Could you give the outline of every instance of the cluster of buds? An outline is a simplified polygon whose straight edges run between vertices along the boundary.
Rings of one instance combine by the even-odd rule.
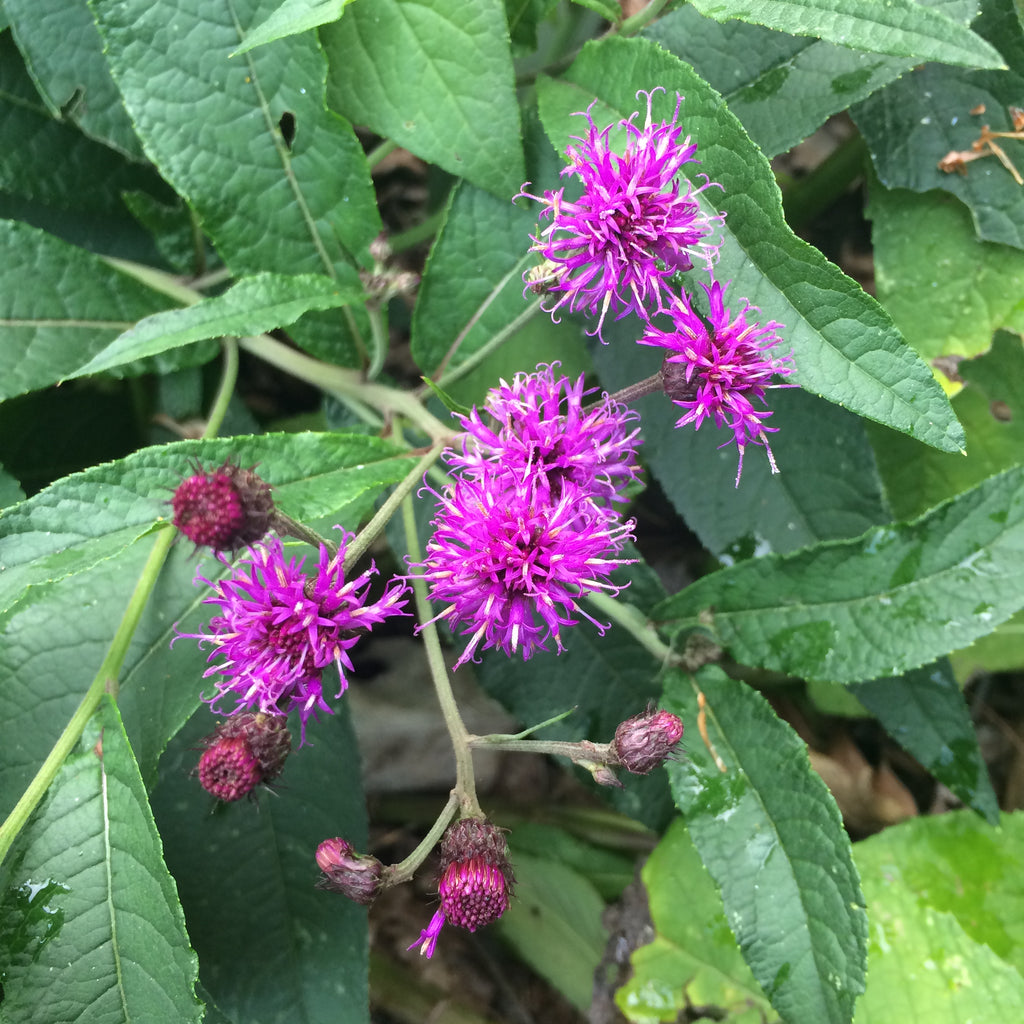
[[[256,786],[270,783],[279,776],[291,751],[292,743],[285,716],[259,713],[236,714],[219,724],[214,732],[204,740],[205,749],[199,760],[197,772],[200,783],[206,791],[221,801],[232,802],[252,793]]]

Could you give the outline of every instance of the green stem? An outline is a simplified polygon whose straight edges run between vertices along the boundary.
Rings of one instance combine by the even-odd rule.
[[[402,502],[422,480],[423,476],[438,458],[445,447],[444,443],[437,441],[417,463],[396,487],[372,518],[346,549],[345,567],[346,573],[369,548],[386,527]]]
[[[165,295],[186,306],[195,304],[202,300],[204,296],[194,288],[185,285],[172,275],[145,265],[113,257],[100,257],[110,265],[134,278],[153,290]]]
[[[399,863],[385,868],[383,886],[388,887],[403,883],[409,880],[441,838],[460,805],[460,800],[457,790],[453,790],[444,808],[423,840],[409,856]]]
[[[410,228],[405,231],[389,236],[388,241],[393,253],[399,253],[423,242],[435,235],[444,222],[446,207],[442,208],[424,219],[421,223]]]
[[[105,692],[117,697],[118,680],[128,649],[177,531],[165,526],[158,534],[117,629],[100,667],[82,700],[42,765],[0,828],[0,862],[5,857],[15,839],[55,778],[58,771],[79,741],[87,723],[95,712]],[[224,348],[224,364],[220,385],[203,436],[207,438],[215,436],[221,425],[230,394],[235,384],[238,362],[236,345],[226,341]]]
[[[381,142],[368,153],[366,155],[366,160],[367,164],[370,169],[374,167],[388,155],[399,148],[399,144],[392,140],[386,139]]]
[[[813,171],[801,179],[796,180],[783,190],[783,205],[787,221],[795,229],[810,223],[836,203],[857,177],[863,174],[868,153],[866,144],[859,133],[855,133],[844,141]]]
[[[587,602],[596,609],[625,629],[647,650],[664,665],[678,664],[678,656],[672,648],[664,643],[642,613],[633,606],[624,603],[607,594],[596,591],[586,595]]]
[[[377,384],[367,382],[359,372],[328,364],[297,351],[266,335],[240,339],[241,347],[269,363],[324,390],[362,401],[387,415],[401,415],[429,436],[432,442],[449,440],[452,435],[451,428],[442,423],[429,413],[411,393]]]
[[[648,5],[630,17],[624,20],[618,27],[618,33],[624,36],[635,35],[659,16],[667,5],[670,0],[652,0]]]
[[[524,753],[543,754],[565,757],[577,764],[607,764],[610,752],[610,744],[598,744],[588,741],[571,742],[567,741],[552,741],[510,738],[502,735],[470,735],[467,740],[471,749],[485,749]]]
[[[468,733],[457,706],[448,675],[424,581],[420,574],[414,573],[412,579],[420,628],[436,693],[451,741],[456,761],[456,781],[455,790],[462,816],[484,817],[476,793],[474,769]],[[411,496],[406,496],[402,504],[403,522],[410,561],[416,563],[422,560]]]
[[[366,371],[367,378],[371,380],[376,378],[383,368],[388,349],[388,340],[382,314],[380,308],[373,303],[367,303],[365,309],[370,322],[371,330],[371,350],[369,356],[369,365]]]
[[[317,549],[322,545],[328,549],[329,554],[333,557],[338,552],[338,545],[311,528],[293,519],[279,510],[274,510],[271,526],[280,536],[289,536],[304,542]]]

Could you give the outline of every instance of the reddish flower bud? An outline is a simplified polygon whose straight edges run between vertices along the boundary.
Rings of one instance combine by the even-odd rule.
[[[207,472],[197,465],[195,475],[187,478],[177,488],[172,499],[174,525],[197,546],[208,546],[217,551],[234,551],[263,538],[270,526],[275,511],[270,487],[250,469],[243,469],[227,461],[220,468]]]
[[[374,857],[357,853],[346,840],[337,837],[321,842],[316,853],[317,863],[324,875],[318,886],[329,891],[337,892],[360,904],[367,905],[373,901],[379,891],[383,865]]]
[[[441,844],[441,877],[439,885],[440,909],[435,912],[428,926],[410,947],[419,946],[421,954],[429,958],[433,954],[438,937],[446,921],[471,932],[498,919],[508,907],[514,884],[514,877],[507,855],[507,846],[502,831],[485,820],[468,818],[453,825],[446,834]]]
[[[647,774],[674,753],[682,738],[684,727],[681,719],[670,712],[649,708],[644,712],[625,721],[618,726],[611,747],[612,763],[621,765],[633,774]]]
[[[269,782],[278,777],[291,750],[291,736],[286,724],[286,717],[281,715],[242,713],[227,719],[205,741],[206,749],[200,759],[197,771],[201,785],[214,796],[223,801],[234,801],[250,793],[257,785]]]

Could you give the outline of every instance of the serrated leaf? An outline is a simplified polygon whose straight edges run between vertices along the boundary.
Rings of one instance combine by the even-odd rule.
[[[798,35],[811,35],[851,48],[909,58],[982,68],[1004,67],[1000,53],[984,40],[956,21],[913,0],[888,0],[884,3],[866,3],[862,0],[692,0],[701,13],[720,21],[735,18]]]
[[[445,222],[430,252],[412,319],[412,355],[423,372],[434,373],[477,311],[506,277],[503,286],[461,341],[452,365],[463,361],[526,308],[521,277],[515,270],[526,266],[525,256],[536,221],[535,214],[464,182],[455,189],[449,201]]]
[[[229,335],[239,336],[259,334],[291,324],[307,311],[336,308],[359,300],[364,294],[355,268],[345,267],[337,279],[313,274],[298,275],[256,274],[238,281],[222,295],[202,300],[186,308],[170,310],[147,317],[118,337],[89,361],[68,375],[69,379],[98,372],[202,340]]]
[[[1003,623],[989,635],[980,639],[967,648],[951,653],[950,660],[957,679],[963,686],[977,672],[992,673],[1014,671],[1024,666],[1024,612],[1019,612]]]
[[[3,1012],[6,1020],[42,1024],[79,1017],[86,1006],[94,1019],[199,1022],[203,1011],[195,996],[196,958],[189,945],[174,883],[162,860],[160,843],[139,774],[113,702],[106,697],[82,739],[9,855],[12,859],[2,905],[5,967]]]
[[[24,55],[39,92],[53,116],[77,125],[88,135],[136,159],[142,159],[142,151],[104,58],[102,44],[86,0],[5,0],[4,8],[18,46]]]
[[[708,736],[727,770],[723,773],[699,737],[691,737],[687,747],[689,761],[667,764],[673,793],[704,864],[721,891],[726,918],[753,973],[774,1008],[788,1024],[846,1024],[852,1016],[855,999],[864,989],[868,926],[858,876],[839,812],[822,779],[811,769],[804,744],[756,692],[710,665],[691,678],[674,673],[667,680],[663,706],[693,723],[698,714],[698,692],[704,693]]]
[[[991,0],[974,26],[977,32],[999,47],[1012,71],[974,72],[946,67],[925,65],[852,108],[851,113],[870,149],[875,168],[882,183],[891,188],[904,188],[919,192],[941,189],[952,193],[969,207],[979,238],[1024,249],[1024,191],[993,155],[966,165],[966,174],[940,172],[937,164],[952,151],[969,151],[986,123],[995,131],[1013,130],[1007,106],[1019,105],[1024,88],[1024,34],[1008,0]],[[1007,156],[1021,169],[1024,164],[1020,143],[1005,139]],[[971,115],[972,110],[984,108],[984,114]]]
[[[999,807],[980,748],[972,720],[960,689],[953,677],[949,662],[944,659],[934,664],[908,672],[902,676],[879,679],[850,686],[852,693],[881,723],[891,737],[913,756],[962,801],[994,825],[998,824]]]
[[[508,910],[500,919],[497,927],[502,937],[522,959],[542,975],[583,1013],[587,1012],[592,999],[594,974],[602,955],[607,938],[601,919],[605,903],[589,881],[576,871],[557,861],[520,854],[514,855],[512,863],[516,878],[515,895]]]
[[[0,222],[0,399],[54,384],[143,317],[166,305],[166,299],[96,256],[28,225],[9,221]]]
[[[328,105],[451,173],[510,201],[525,177],[507,23],[501,0],[478,0],[470,6],[460,0],[432,0],[428,5],[408,0],[374,0],[354,5],[339,23],[321,34],[330,62]]]
[[[770,392],[771,426],[779,428],[770,441],[780,473],[772,475],[768,461],[756,450],[748,450],[738,491],[735,484],[737,454],[727,435],[707,423],[698,431],[674,427],[682,411],[659,392],[634,403],[642,418],[643,458],[682,517],[709,550],[729,562],[771,552],[784,553],[817,541],[853,536],[890,519],[881,494],[877,470],[861,419],[798,389],[781,389]],[[628,326],[622,322],[605,326],[609,345],[596,348],[592,356],[604,386],[613,392],[657,371],[662,358],[658,351],[635,345]],[[908,439],[907,447],[921,448]]]
[[[685,65],[647,40],[610,38],[598,43],[588,43],[563,80],[538,82],[542,118],[556,148],[562,149],[568,137],[579,131],[579,119],[570,119],[569,112],[585,110],[597,96],[617,117],[626,118],[637,109],[636,89],[662,85],[669,93],[654,96],[654,118],[671,118],[677,93],[684,95],[679,117],[699,146],[700,172],[723,186],[723,191],[709,190],[699,198],[723,207],[728,214],[716,277],[733,282],[726,301],[744,296],[760,309],[762,317],[783,323],[785,343],[792,346],[796,370],[789,380],[861,415],[875,419],[945,451],[958,451],[963,445],[962,431],[930,370],[903,341],[883,309],[817,251],[794,236],[783,218],[780,196],[769,165],[713,91]],[[609,110],[594,110],[595,117],[609,119]]]
[[[91,6],[103,37],[111,70],[148,156],[198,214],[224,260],[236,275],[263,271],[330,274],[353,259],[381,229],[364,154],[348,123],[324,110],[322,100],[326,71],[323,54],[313,35],[283,38],[233,60],[229,56],[244,40],[249,27],[270,12],[268,0],[220,0],[131,0],[117,4],[96,0]],[[290,113],[294,136],[289,147],[279,123]]]
[[[415,465],[416,459],[386,442],[364,435],[307,433],[230,438],[212,441],[187,441],[142,450],[122,460],[67,477],[3,514],[0,524],[0,609],[7,609],[22,596],[25,587],[70,576],[111,557],[170,517],[169,498],[196,459],[208,468],[232,459],[244,466],[258,465],[260,475],[274,486],[275,502],[296,519],[307,520],[330,514],[368,492],[375,494],[399,480]],[[345,528],[353,530],[357,523],[344,523]]]
[[[1024,466],[994,477],[911,522],[875,528],[856,540],[826,543],[786,556],[769,555],[708,575],[652,610],[652,619],[670,623],[713,607],[714,634],[738,661],[808,678],[850,683],[904,672],[923,665],[988,633],[1024,605],[1024,587],[1019,570],[1024,537]]]
[[[854,1019],[856,1024],[915,1018],[951,1024],[969,1019],[977,1024],[998,1024],[1018,1018],[1024,1009],[1024,936],[1020,928],[1023,893],[1018,868],[1024,837],[1021,815],[1003,816],[1003,828],[996,832],[967,813],[952,813],[906,821],[856,845],[855,856],[870,907],[869,984]]]
[[[256,47],[286,36],[300,33],[335,21],[340,18],[345,7],[354,0],[285,0],[274,12],[247,33],[244,44],[230,56],[235,57]]]
[[[759,1014],[769,1013],[769,1005],[742,956],[726,920],[720,894],[706,870],[681,818],[675,820],[644,866],[642,878],[647,891],[651,920],[655,930],[654,941],[635,950],[630,959],[632,974],[627,983],[616,991],[615,1002],[631,1022],[647,1024],[652,1020],[674,1022],[690,1006],[714,1006],[726,1012],[728,1024],[739,1024],[736,1015],[749,1007]]]
[[[1014,322],[1015,308],[1024,292],[1024,253],[1019,249],[978,240],[967,208],[946,193],[932,192],[923,194],[873,187],[867,212],[873,223],[877,295],[911,346],[928,362],[942,356],[975,356],[989,350],[994,332]]]
[[[211,800],[191,775],[200,739],[217,721],[204,707],[174,741],[161,763],[161,780],[153,796],[154,812],[200,962],[201,979],[223,1013],[234,1020],[264,1024],[368,1024],[367,967],[367,910],[336,894],[316,888],[317,870],[314,854],[321,840],[340,834],[362,851],[366,845],[366,825],[358,752],[344,699],[335,712],[309,724],[309,743],[291,753],[274,793],[260,793],[257,806],[245,800],[211,811]],[[410,942],[421,925],[409,921]]]

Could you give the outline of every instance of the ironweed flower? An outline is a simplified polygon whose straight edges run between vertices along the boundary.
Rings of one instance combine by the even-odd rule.
[[[270,487],[251,469],[243,469],[229,461],[218,468],[206,471],[197,462],[194,474],[183,481],[176,489],[171,501],[174,525],[198,547],[209,546],[216,551],[236,551],[261,539],[271,526],[275,509]]]
[[[647,774],[675,753],[682,739],[684,728],[681,718],[670,712],[649,707],[646,711],[622,722],[617,728],[612,745],[613,763],[621,765],[634,774]]]
[[[358,903],[368,905],[374,901],[381,887],[383,864],[373,856],[360,854],[344,838],[336,837],[320,843],[315,855],[317,863],[323,873],[318,887],[341,894]]]
[[[447,605],[432,621],[442,619],[471,638],[455,668],[473,658],[478,649],[500,648],[510,656],[521,649],[524,660],[551,641],[561,652],[560,628],[577,624],[576,613],[585,616],[603,633],[605,628],[579,607],[578,598],[601,589],[616,594],[621,588],[608,581],[608,574],[628,561],[613,557],[631,535],[633,521],[622,523],[598,506],[576,486],[564,480],[558,497],[550,494],[536,473],[519,478],[491,463],[481,463],[475,473],[457,478],[440,495],[434,533],[420,567],[430,587],[430,599]]]
[[[346,534],[334,556],[322,544],[316,573],[311,579],[303,571],[304,558],[286,560],[280,539],[272,538],[255,547],[237,565],[231,578],[213,583],[198,575],[215,593],[203,602],[221,606],[221,613],[211,618],[208,632],[178,635],[213,645],[208,661],[219,659],[203,676],[219,675],[216,694],[206,699],[215,711],[224,700],[236,702],[229,712],[255,708],[270,715],[299,711],[304,739],[307,719],[318,710],[332,712],[322,693],[322,673],[331,663],[337,666],[340,678],[339,698],[347,687],[344,669],[353,670],[348,651],[371,627],[396,614],[403,614],[408,585],[403,581],[392,581],[377,602],[366,603],[373,567],[351,580],[345,580],[344,566],[345,546],[353,535]]]
[[[515,879],[507,855],[507,845],[499,828],[482,819],[464,819],[448,829],[441,847],[441,876],[439,884],[440,907],[420,936],[408,949],[418,946],[422,956],[431,957],[443,926],[447,922],[472,932],[498,919],[507,910]]]
[[[631,426],[640,416],[607,396],[584,410],[583,399],[597,390],[585,391],[583,374],[574,382],[562,374],[556,380],[557,363],[539,366],[536,372],[517,374],[510,385],[503,380],[488,392],[482,414],[475,406],[469,415],[461,417],[461,451],[448,454],[449,464],[471,474],[487,473],[488,467],[499,467],[518,477],[534,474],[555,502],[567,483],[602,507],[625,500],[620,491],[637,475],[636,450],[640,443],[639,428]]]
[[[643,129],[632,123],[639,114],[599,130],[588,110],[575,115],[587,118],[587,132],[566,149],[569,162],[562,175],[575,175],[582,184],[582,193],[576,201],[566,198],[564,188],[537,196],[522,190],[519,194],[544,204],[541,217],[551,221],[534,240],[533,250],[541,255],[550,273],[544,284],[556,298],[548,310],[554,317],[563,307],[570,312],[584,311],[599,318],[594,334],[600,336],[609,309],[619,319],[632,311],[647,321],[649,305],[660,310],[667,277],[702,263],[709,271],[717,257],[718,244],[711,237],[722,215],[709,216],[700,209],[697,196],[712,184],[706,176],[696,186],[679,174],[684,165],[694,161],[697,147],[677,122],[682,99],[679,95],[671,121],[653,122],[652,97],[659,89],[636,94],[647,99],[647,113]],[[609,140],[613,126],[624,130],[627,137],[621,156],[613,151]]]
[[[772,410],[755,408],[754,401],[764,404],[765,389],[792,386],[772,381],[773,376],[785,376],[793,371],[790,354],[779,356],[772,352],[780,340],[777,333],[784,325],[773,321],[763,325],[746,320],[751,308],[744,299],[742,310],[734,317],[724,305],[723,288],[718,281],[703,286],[711,307],[707,319],[695,312],[685,295],[674,299],[667,311],[674,322],[668,331],[649,325],[639,343],[669,350],[662,368],[665,391],[674,403],[687,411],[676,423],[677,428],[693,422],[697,430],[706,419],[712,419],[717,427],[731,428],[739,456],[736,486],[741,477],[745,447],[750,443],[764,447],[773,473],[779,472],[766,435],[778,429],[765,424]]]
[[[214,732],[204,740],[205,749],[199,760],[197,771],[200,784],[212,795],[225,802],[237,800],[253,791],[257,785],[269,783],[279,776],[291,751],[292,739],[283,715],[243,713],[234,715],[217,726]]]

